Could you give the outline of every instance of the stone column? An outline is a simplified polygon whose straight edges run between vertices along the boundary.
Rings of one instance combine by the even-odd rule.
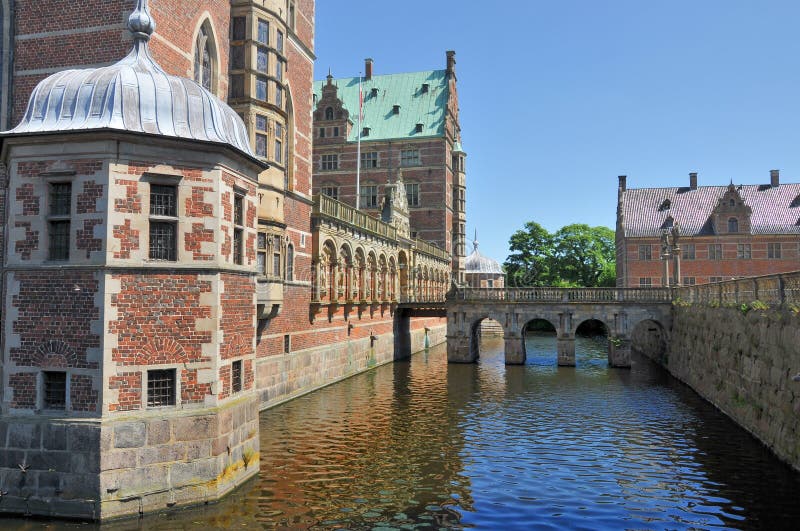
[[[670,285],[670,269],[669,264],[671,256],[669,253],[663,253],[661,257],[663,264],[663,269],[662,286],[667,287]]]
[[[575,341],[574,337],[564,336],[557,339],[558,362],[558,366],[568,366],[573,367],[576,365],[575,356]]]
[[[526,354],[524,348],[522,336],[504,336],[505,364],[508,365],[523,365],[526,360]]]
[[[673,271],[673,285],[677,287],[681,285],[681,251],[680,247],[676,245],[672,250],[672,254],[674,262]]]

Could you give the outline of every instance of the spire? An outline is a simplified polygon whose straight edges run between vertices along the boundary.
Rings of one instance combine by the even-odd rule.
[[[477,237],[477,228],[475,228],[473,244],[474,248],[474,252],[477,252],[479,244]]]
[[[333,78],[330,66],[329,68],[327,78],[327,84],[331,86]]]
[[[128,29],[133,35],[135,41],[149,41],[151,35],[155,32],[156,26],[155,21],[150,13],[148,5],[148,0],[137,0],[137,6],[128,18]]]

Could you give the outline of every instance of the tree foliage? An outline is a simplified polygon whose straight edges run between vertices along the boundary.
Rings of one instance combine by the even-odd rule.
[[[591,227],[585,224],[573,224],[565,226],[552,234],[537,223],[532,221],[525,224],[525,228],[514,232],[509,241],[511,253],[504,264],[507,276],[507,284],[511,286],[549,286],[582,287],[614,286],[616,280],[614,231],[606,227]]]

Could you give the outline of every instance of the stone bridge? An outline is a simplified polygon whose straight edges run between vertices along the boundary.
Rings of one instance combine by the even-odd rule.
[[[635,332],[640,336],[644,334],[666,343],[670,328],[672,298],[669,288],[461,288],[449,293],[445,304],[447,319],[447,345],[448,361],[452,363],[474,363],[480,355],[480,323],[485,319],[495,320],[502,326],[505,345],[505,364],[524,364],[526,357],[524,337],[533,321],[542,320],[549,322],[557,331],[557,353],[558,365],[575,366],[575,334],[579,326],[586,321],[595,320],[604,324],[608,334],[608,360],[611,367],[630,367],[631,339]]]

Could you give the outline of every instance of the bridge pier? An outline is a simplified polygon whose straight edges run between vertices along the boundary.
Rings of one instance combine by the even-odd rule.
[[[526,358],[526,354],[524,348],[522,336],[504,336],[505,365],[524,365]]]
[[[470,337],[462,333],[458,335],[447,335],[447,355],[448,363],[473,363],[477,361],[478,355],[478,348],[471,345]]]
[[[621,368],[631,368],[631,340],[626,338],[619,338],[613,339],[609,338],[608,345],[608,359],[610,367]]]
[[[572,367],[576,366],[575,355],[575,338],[573,337],[564,336],[557,339],[558,366],[565,366]]]

